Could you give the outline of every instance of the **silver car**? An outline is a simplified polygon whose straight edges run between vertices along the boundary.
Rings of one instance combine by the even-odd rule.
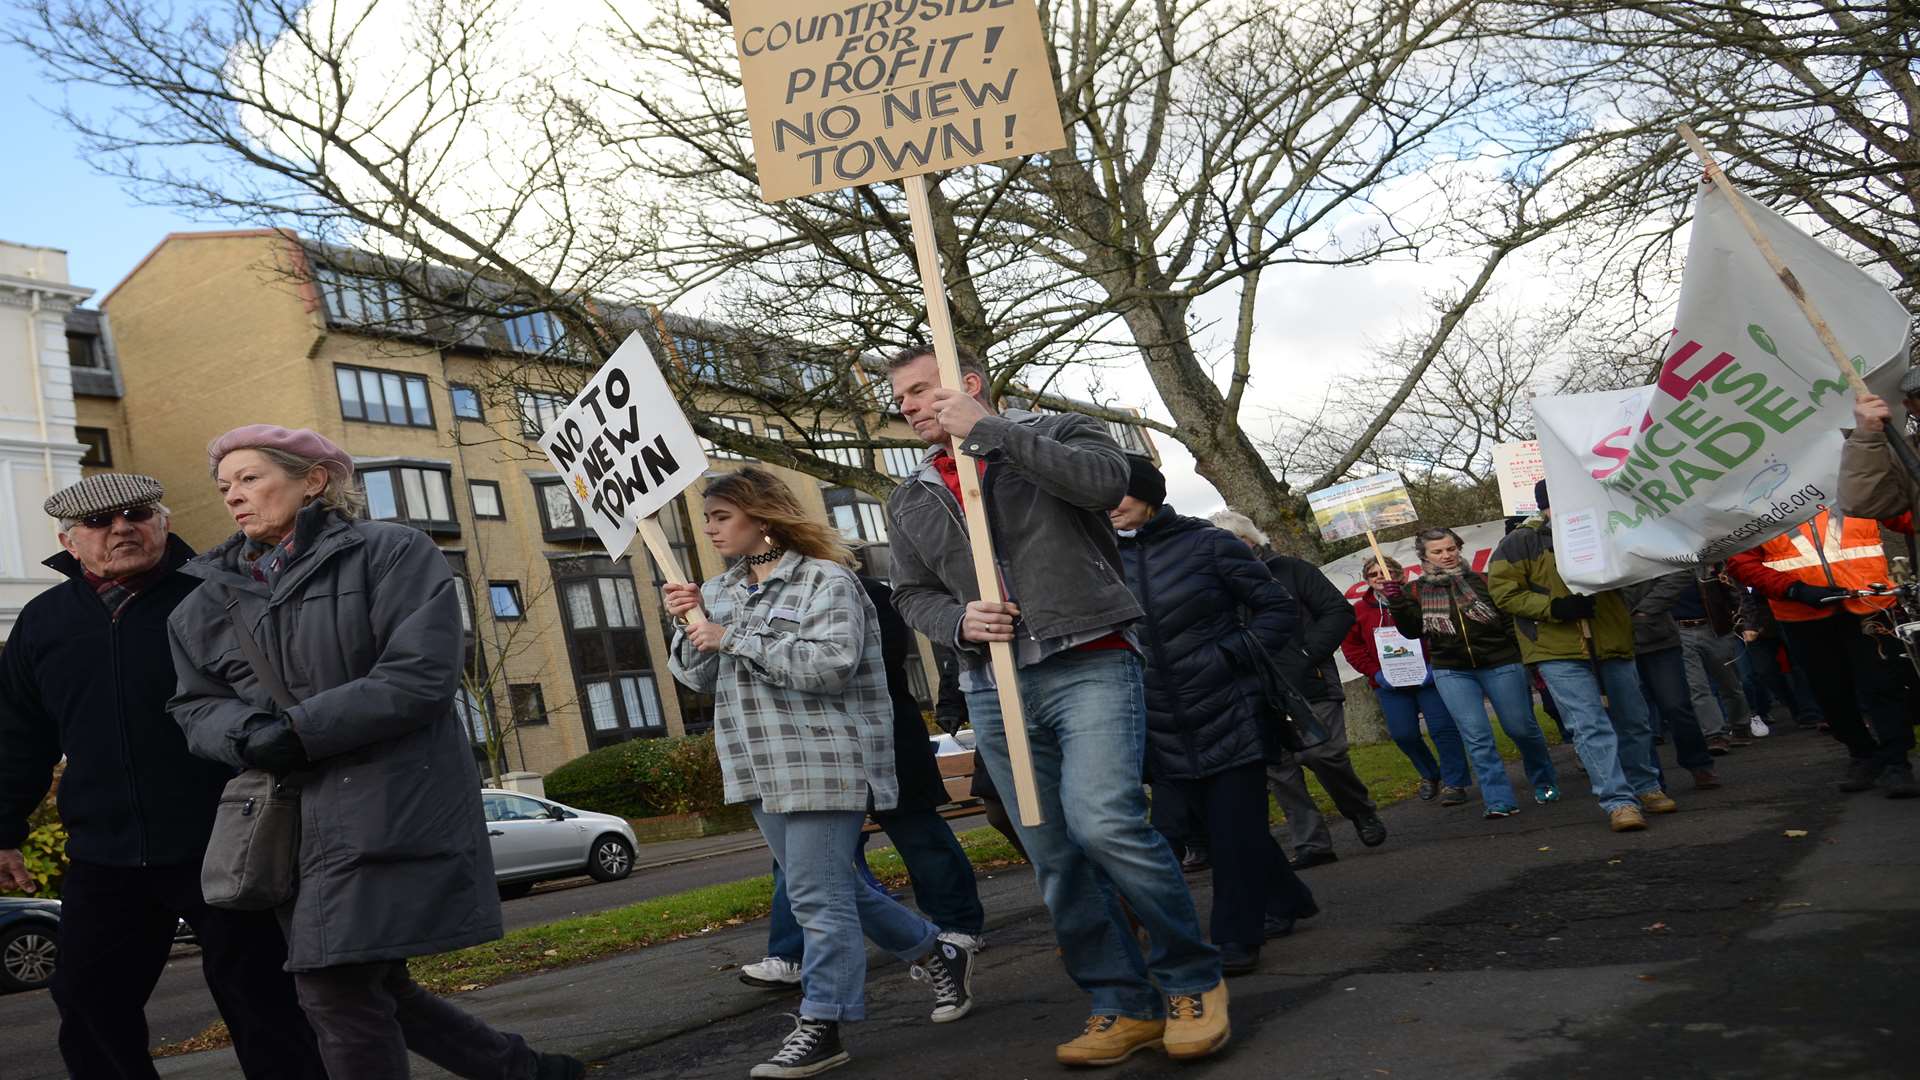
[[[536,882],[586,874],[601,882],[624,879],[632,872],[637,841],[631,827],[621,817],[584,811],[517,792],[483,788],[483,802],[499,894],[508,899],[526,895]]]

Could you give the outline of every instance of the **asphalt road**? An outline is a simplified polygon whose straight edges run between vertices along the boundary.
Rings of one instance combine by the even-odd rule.
[[[756,833],[741,833],[737,840],[751,850],[662,866],[646,865],[661,853],[643,846],[636,856],[637,870],[621,882],[598,883],[585,876],[541,885],[530,896],[502,903],[507,929],[543,924],[593,912],[608,910],[707,885],[736,881],[770,872],[770,858]],[[40,1080],[67,1076],[57,1050],[57,1012],[47,991],[40,991],[0,997],[0,1043],[6,1048],[0,1059],[0,1078],[7,1080]],[[197,1036],[219,1017],[201,973],[197,949],[176,949],[149,1001],[147,1012],[151,1045],[156,1046]],[[953,820],[956,832],[983,825],[985,819],[977,815]],[[869,848],[880,849],[890,846],[884,834],[873,835]]]

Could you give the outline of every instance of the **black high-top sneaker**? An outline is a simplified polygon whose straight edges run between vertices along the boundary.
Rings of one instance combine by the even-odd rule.
[[[972,953],[965,945],[942,939],[936,941],[933,950],[910,970],[913,979],[932,982],[935,993],[935,1006],[930,1019],[937,1024],[955,1021],[969,1014],[974,1002],[971,991]]]
[[[848,1063],[850,1056],[841,1045],[838,1022],[797,1017],[795,1027],[785,1038],[781,1047],[768,1060],[754,1066],[749,1077],[765,1080],[811,1077]]]

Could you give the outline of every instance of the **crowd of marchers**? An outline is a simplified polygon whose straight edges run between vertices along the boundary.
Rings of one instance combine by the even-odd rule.
[[[1477,573],[1446,527],[1417,534],[1418,576],[1376,554],[1357,604],[1232,510],[1205,521],[1175,513],[1157,467],[1123,452],[1094,419],[995,409],[979,362],[961,356],[962,387],[942,387],[933,353],[914,348],[888,363],[896,403],[929,450],[889,500],[892,586],[859,576],[847,544],[773,473],[752,466],[714,476],[702,490],[704,533],[732,568],[702,585],[666,585],[675,678],[715,697],[715,737],[728,801],[748,805],[775,859],[777,886],[766,959],[741,970],[749,984],[800,992],[793,1028],[749,1075],[811,1077],[850,1060],[843,1027],[865,1018],[867,941],[898,958],[929,993],[934,1024],[971,1015],[986,922],[971,866],[937,807],[945,793],[903,668],[917,630],[944,653],[941,722],[971,725],[981,764],[975,792],[1033,866],[1066,974],[1087,996],[1087,1017],[1055,1050],[1060,1064],[1103,1067],[1152,1050],[1183,1061],[1216,1055],[1232,1038],[1227,977],[1258,969],[1262,947],[1320,911],[1300,873],[1335,860],[1333,837],[1306,784],[1310,772],[1368,848],[1389,836],[1349,755],[1339,652],[1360,672],[1419,778],[1421,799],[1503,820],[1522,811],[1492,724],[1516,746],[1535,803],[1570,797],[1534,710],[1537,694],[1612,830],[1630,833],[1679,808],[1670,775],[1707,790],[1726,782],[1717,759],[1765,734],[1772,701],[1846,749],[1841,790],[1911,798],[1915,669],[1901,649],[1882,529],[1911,537],[1914,484],[1889,453],[1891,409],[1866,397],[1844,450],[1839,505],[1725,563],[1590,596],[1569,590],[1556,563],[1548,489]],[[248,1077],[404,1078],[411,1052],[459,1076],[517,1080],[583,1076],[583,1063],[499,1031],[414,984],[406,960],[499,937],[501,917],[473,760],[453,706],[461,675],[461,617],[449,566],[424,532],[366,519],[349,453],[320,435],[261,424],[228,431],[209,445],[209,470],[238,531],[199,555],[170,533],[162,488],[147,476],[97,474],[49,498],[63,550],[47,561],[70,579],[29,603],[0,658],[0,888],[27,888],[25,824],[64,755],[59,811],[71,836],[56,1000],[62,1053],[75,1078],[154,1076],[143,1013],[180,917],[198,932],[205,974]],[[201,872],[223,787],[238,770],[264,770],[300,798],[291,897],[269,911],[214,907],[203,898]],[[1017,672],[1039,824],[1009,811],[1016,780],[992,650],[1008,649]],[[975,463],[1005,601],[980,599],[964,507],[963,462]],[[918,910],[873,882],[859,852],[869,816],[899,845]],[[1387,671],[1376,643],[1384,627],[1419,645],[1425,672]],[[1183,871],[1212,867],[1211,909],[1203,923]],[[1285,848],[1269,826],[1269,795],[1284,815]],[[1920,380],[1909,374],[1906,407],[1920,415]]]

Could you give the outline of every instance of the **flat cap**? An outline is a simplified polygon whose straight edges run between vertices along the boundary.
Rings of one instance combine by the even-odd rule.
[[[48,515],[58,519],[77,519],[127,508],[158,503],[164,496],[163,485],[153,477],[137,474],[105,473],[88,477],[56,492],[45,501],[43,508]]]

